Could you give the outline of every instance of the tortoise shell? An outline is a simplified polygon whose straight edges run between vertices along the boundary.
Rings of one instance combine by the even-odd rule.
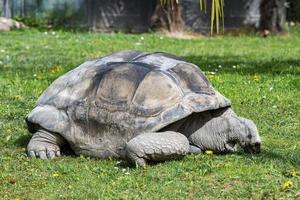
[[[201,70],[195,65],[184,61],[172,55],[160,52],[152,53],[145,53],[134,51],[121,51],[99,59],[86,62],[55,80],[39,98],[36,106],[26,119],[30,131],[34,132],[40,127],[62,135],[71,145],[76,150],[86,154],[83,149],[95,148],[106,152],[105,148],[110,148],[107,154],[116,153],[118,148],[123,145],[134,136],[143,132],[157,131],[170,124],[184,118],[194,112],[200,112],[230,106],[230,102],[213,88]]]

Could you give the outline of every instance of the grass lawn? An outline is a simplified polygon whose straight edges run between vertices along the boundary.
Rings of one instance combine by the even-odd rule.
[[[256,36],[201,38],[188,40],[169,38],[155,34],[134,35],[58,32],[40,32],[36,30],[16,31],[0,34],[0,199],[168,199],[300,199],[300,47],[300,27],[292,29],[290,36],[261,38]],[[33,108],[38,97],[56,78],[87,60],[96,58],[123,49],[133,49],[145,51],[163,51],[178,55],[195,64],[205,71],[215,88],[231,100],[235,111],[240,115],[252,119],[256,122],[262,138],[262,153],[256,156],[248,155],[240,151],[231,155],[188,155],[183,160],[162,163],[143,169],[128,168],[118,165],[117,160],[99,160],[91,158],[64,156],[58,159],[42,161],[27,158],[25,148],[31,136],[26,129],[24,117]]]

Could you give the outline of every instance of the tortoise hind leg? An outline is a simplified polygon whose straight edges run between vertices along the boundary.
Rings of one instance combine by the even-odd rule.
[[[145,166],[147,162],[152,161],[156,162],[159,161],[164,161],[173,159],[177,159],[181,158],[189,152],[189,144],[188,140],[185,136],[180,133],[171,131],[165,131],[167,132],[162,132],[146,133],[139,135],[129,141],[126,146],[126,157],[128,161],[134,164],[141,166]]]
[[[27,147],[27,152],[29,157],[34,157],[42,159],[51,159],[55,157],[59,157],[61,155],[60,150],[61,147],[66,144],[66,143],[65,139],[58,134],[54,133],[51,132],[44,129],[39,129],[32,137]]]

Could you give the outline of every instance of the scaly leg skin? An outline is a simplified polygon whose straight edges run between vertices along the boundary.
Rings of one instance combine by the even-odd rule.
[[[44,159],[51,159],[55,157],[59,157],[61,155],[60,148],[61,147],[65,144],[65,140],[59,135],[55,133],[53,133],[43,129],[39,129],[32,137],[27,147],[27,152],[29,157]]]
[[[190,146],[188,141],[186,137],[180,133],[171,131],[163,132],[145,133],[139,135],[132,139],[127,143],[125,151],[127,160],[132,163],[139,166],[145,167],[148,160],[149,161],[163,161],[182,158],[184,156],[189,153]]]
[[[203,124],[199,129],[189,136],[188,140],[189,138],[190,143],[198,147],[203,151],[208,150],[212,150],[217,153],[231,153],[236,151],[235,144],[236,144],[236,140],[231,137],[232,133],[232,129],[230,121],[227,118],[223,117],[215,117]]]
[[[189,153],[192,154],[198,154],[202,153],[202,152],[200,148],[194,145],[190,144]]]

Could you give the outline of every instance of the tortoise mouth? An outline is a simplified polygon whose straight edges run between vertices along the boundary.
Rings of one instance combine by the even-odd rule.
[[[245,145],[244,148],[243,148],[246,153],[255,154],[257,154],[261,152],[261,143],[257,142],[253,144],[251,144]]]

